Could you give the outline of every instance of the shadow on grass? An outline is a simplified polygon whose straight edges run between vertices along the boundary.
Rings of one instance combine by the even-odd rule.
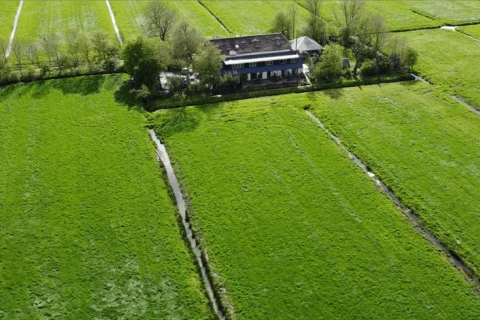
[[[324,92],[325,94],[326,95],[332,99],[335,100],[341,99],[344,95],[344,90],[342,89],[330,89],[332,90],[327,90]]]
[[[128,81],[124,81],[121,86],[120,85],[114,94],[115,101],[120,105],[127,106],[129,110],[133,109],[138,110],[142,109],[143,110],[146,108],[144,104],[143,106],[140,101],[136,98],[134,94],[131,92],[132,88],[129,82]]]
[[[160,136],[165,137],[171,136],[173,134],[181,132],[189,132],[194,130],[199,125],[200,121],[200,116],[196,109],[184,107],[177,108],[166,110],[159,115],[157,117],[155,121],[155,130]]]

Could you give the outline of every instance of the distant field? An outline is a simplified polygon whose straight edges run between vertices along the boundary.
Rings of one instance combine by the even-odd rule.
[[[268,1],[256,0],[228,1],[206,0],[201,1],[232,33],[240,35],[261,34],[269,33],[276,15],[278,13],[283,11],[287,13],[293,3],[289,1]],[[301,29],[309,12],[297,4],[298,14],[298,23],[297,28]]]
[[[2,1],[0,4],[0,38],[7,39],[9,38],[12,31],[14,20],[15,15],[18,7],[19,1]]]
[[[145,35],[144,26],[144,22],[142,13],[143,9],[150,1],[140,1],[130,0],[126,1],[120,0],[114,0],[110,2],[115,15],[117,23],[122,34],[127,39],[132,39],[140,35]],[[212,38],[216,36],[228,36],[228,34],[207,10],[200,5],[197,1],[191,0],[185,0],[181,1],[173,1],[169,2],[179,13],[180,17],[186,20],[199,30],[205,37]]]
[[[427,15],[439,20],[446,24],[453,24],[473,22],[480,22],[480,1],[460,1],[456,0],[450,1],[425,0],[421,1],[413,1],[405,0],[404,3],[411,7],[411,9],[421,14]]]
[[[438,87],[442,87],[447,93],[461,96],[465,98],[480,107],[480,92],[477,85],[480,81],[480,74],[478,68],[476,68],[480,54],[480,43],[473,40],[460,33],[446,30],[427,30],[423,31],[407,32],[403,34],[409,39],[409,43],[418,51],[419,55],[418,63],[415,67],[421,74],[433,82]]]
[[[300,108],[318,98],[318,106],[326,102],[325,110],[335,112],[337,101],[316,94],[304,95],[290,95],[156,112],[157,131],[164,137],[191,199],[193,227],[202,235],[201,244],[207,253],[216,284],[224,287],[236,319],[310,319],[314,314],[316,319],[471,319],[480,317],[480,301],[460,275],[406,220],[389,200],[375,188],[373,183]],[[349,119],[364,111],[356,104],[352,104],[353,115],[344,116]],[[401,89],[406,97],[412,93],[396,85],[387,96]],[[359,89],[350,89],[346,101],[354,98]],[[366,128],[375,124],[375,119],[371,118],[364,120]],[[457,112],[468,119],[468,114],[458,107]],[[364,87],[364,97],[372,91]],[[319,106],[316,112],[323,115]]]
[[[176,212],[161,176],[142,115],[114,102],[114,92],[125,78],[117,76],[87,77],[8,87],[0,90],[0,260],[0,319],[7,319],[212,319],[194,263],[176,222]]]
[[[65,31],[69,29],[74,29],[88,33],[98,30],[102,30],[108,33],[112,41],[116,39],[113,27],[107,7],[104,1],[95,1],[25,1],[23,7],[16,35],[16,38],[21,38],[29,40],[40,40],[43,34],[56,33],[59,38],[63,39]]]
[[[475,25],[471,26],[459,27],[458,30],[467,34],[479,40],[480,40],[480,25]]]

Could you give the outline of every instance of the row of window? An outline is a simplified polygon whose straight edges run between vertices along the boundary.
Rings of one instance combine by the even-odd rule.
[[[240,69],[245,67],[245,64],[241,63],[242,64],[234,64],[232,65],[232,69]],[[248,67],[252,68],[257,66],[257,62],[253,62],[248,64]],[[280,61],[280,64],[287,64],[288,62],[287,58],[282,60],[278,60]],[[264,65],[269,66],[273,65],[273,61],[266,61]],[[290,63],[297,63],[298,59],[296,58],[292,59],[289,59]]]

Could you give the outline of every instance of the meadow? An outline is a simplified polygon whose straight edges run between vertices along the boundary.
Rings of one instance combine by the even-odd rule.
[[[36,41],[40,41],[43,35],[54,33],[64,42],[64,35],[66,30],[73,29],[88,33],[99,30],[106,31],[109,35],[111,40],[116,40],[115,34],[108,10],[104,1],[99,1],[90,0],[86,1],[25,1],[23,7],[15,38]]]
[[[313,99],[311,94],[266,98],[157,112],[154,116],[157,132],[165,140],[171,156],[175,161],[176,169],[188,192],[192,225],[201,236],[200,243],[207,256],[216,284],[233,319],[310,319],[314,314],[316,319],[393,319],[404,318],[427,319],[472,319],[480,316],[480,301],[458,271],[451,267],[447,259],[414,229],[386,195],[378,191],[374,184],[306,114],[301,106]]]
[[[480,41],[480,25],[471,25],[473,26],[469,26],[459,27],[457,30],[475,38]]]
[[[478,89],[478,84],[480,80],[480,75],[476,67],[479,54],[480,54],[480,43],[468,37],[461,33],[447,30],[423,30],[403,33],[408,39],[411,46],[416,49],[419,55],[418,62],[415,68],[421,75],[429,80],[449,94],[463,97],[478,107],[480,104],[480,93]]]
[[[143,115],[132,106],[123,105],[121,95],[114,98],[116,90],[126,78],[121,76],[92,76],[12,86],[0,90],[0,222],[0,318],[5,319],[167,319],[212,319],[211,313],[192,257],[179,229],[176,212],[156,160]]]
[[[229,35],[208,11],[195,0],[185,0],[183,1],[170,1],[171,6],[177,11],[181,19],[187,20],[190,24],[194,26],[207,38],[222,37]],[[137,36],[141,35],[145,36],[143,12],[149,1],[140,1],[130,0],[126,1],[120,0],[114,0],[110,2],[116,18],[117,23],[122,35],[126,39],[133,39]]]
[[[1,5],[0,16],[0,38],[7,39],[9,38],[12,31],[15,16],[19,3],[15,1],[2,1]]]

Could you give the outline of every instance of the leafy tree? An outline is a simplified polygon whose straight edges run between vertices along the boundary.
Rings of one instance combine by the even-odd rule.
[[[365,0],[340,0],[340,14],[337,13],[335,14],[342,26],[340,30],[341,43],[345,46],[349,47],[353,45],[353,38],[357,36],[360,31],[361,25],[364,18],[365,12]]]
[[[325,20],[321,18],[320,14],[321,14],[320,10],[321,6],[321,0],[307,0],[306,3],[307,10],[309,11],[309,15],[307,19],[307,25],[305,31],[304,29],[304,34],[308,35],[311,38],[323,45],[328,41],[328,26]]]
[[[147,31],[152,35],[160,37],[161,40],[165,41],[169,33],[173,27],[177,19],[177,16],[174,10],[169,6],[167,2],[154,0],[149,3],[149,4],[144,11],[144,15],[146,23]]]
[[[79,33],[77,37],[76,41],[78,48],[78,53],[81,58],[87,63],[89,71],[92,71],[92,59],[91,55],[92,47],[92,43],[89,37],[84,33]]]
[[[389,35],[387,26],[384,18],[380,15],[376,14],[370,16],[368,22],[368,31],[372,37],[371,46],[373,54],[375,58],[377,73],[378,76],[381,71],[381,64],[383,60],[382,58],[383,54],[381,53],[387,44]]]
[[[113,44],[109,39],[107,33],[103,31],[97,31],[93,33],[91,39],[92,47],[96,54],[98,60],[102,63],[104,70],[112,71],[116,68],[117,62],[117,58],[119,54],[120,50],[118,46]]]
[[[17,65],[20,72],[20,76],[23,77],[23,60],[25,53],[25,48],[26,44],[24,40],[22,39],[15,39],[15,40],[12,45],[11,50],[17,62]]]
[[[390,61],[392,62],[393,68],[396,72],[409,71],[413,68],[417,61],[418,55],[416,51],[408,45],[408,40],[404,37],[397,36],[392,38],[389,44],[390,56]]]
[[[204,43],[204,39],[197,30],[189,25],[187,21],[183,21],[179,23],[174,31],[174,35],[172,41],[172,45],[173,53],[174,57],[178,58],[184,61],[188,67],[189,66],[192,65],[194,59],[194,55],[197,54],[202,43]]]
[[[56,64],[59,72],[61,73],[63,68],[63,66],[60,51],[60,43],[55,33],[50,33],[52,34],[44,35],[42,38],[42,46],[47,56],[50,65],[52,61]]]
[[[291,22],[288,16],[283,12],[279,12],[275,17],[275,19],[273,23],[271,31],[274,32],[281,33],[288,39],[290,39]]]
[[[39,45],[35,42],[30,42],[26,44],[25,49],[25,55],[29,61],[32,66],[37,65],[38,65],[39,61],[39,57],[40,49]]]
[[[8,42],[6,39],[2,38],[0,38],[0,63],[6,63],[7,61],[6,53],[8,46]]]
[[[342,52],[343,50],[341,46],[335,44],[326,46],[322,56],[322,62],[316,65],[312,73],[312,78],[317,82],[332,82],[340,78],[342,74]]]
[[[70,56],[72,63],[75,68],[79,66],[80,64],[80,51],[81,47],[80,42],[80,36],[79,38],[80,32],[76,29],[68,29],[65,33],[65,37],[67,44],[67,51]]]
[[[159,74],[162,70],[162,66],[156,55],[154,46],[146,41],[141,36],[134,41],[127,43],[124,48],[123,51],[124,66],[127,73],[132,76],[135,82],[139,86],[146,85],[151,92],[156,92],[160,87],[159,78]]]
[[[194,69],[199,75],[200,80],[206,87],[211,89],[217,86],[220,80],[220,73],[224,56],[222,56],[219,49],[215,46],[211,44],[207,44],[196,58],[194,62]]]

